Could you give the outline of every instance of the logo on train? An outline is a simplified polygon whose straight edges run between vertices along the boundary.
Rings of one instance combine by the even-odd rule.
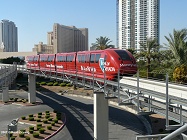
[[[104,58],[100,58],[99,61],[99,65],[102,71],[104,72]]]

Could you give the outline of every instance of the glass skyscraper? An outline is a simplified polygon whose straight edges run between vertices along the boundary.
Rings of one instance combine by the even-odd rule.
[[[116,1],[117,11],[117,46],[121,49],[127,49],[132,48],[138,50],[139,50],[140,47],[139,42],[147,43],[146,42],[146,38],[156,38],[159,44],[159,18],[160,4],[160,0],[118,0]]]
[[[17,28],[15,24],[14,23],[14,22],[7,20],[1,20],[0,25],[0,43],[1,49],[3,46],[4,50],[2,51],[7,52],[18,52],[18,39]]]

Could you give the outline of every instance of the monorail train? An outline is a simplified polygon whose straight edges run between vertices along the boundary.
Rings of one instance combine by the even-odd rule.
[[[119,70],[120,72],[120,76],[128,75],[132,75],[136,74],[137,70],[136,60],[130,52],[126,50],[114,49],[106,49],[104,50],[84,51],[67,53],[47,54],[41,54],[37,55],[29,56],[26,57],[26,64],[28,69],[46,71],[61,73],[65,72],[66,73],[76,73],[79,75],[83,74],[87,76],[93,76],[97,78],[104,78],[104,77],[108,80],[113,80],[117,79],[118,73]]]

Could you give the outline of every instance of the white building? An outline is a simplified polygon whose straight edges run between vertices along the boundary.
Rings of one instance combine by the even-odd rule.
[[[155,38],[157,39],[159,44],[159,18],[160,0],[117,0],[117,46],[121,49],[126,49],[133,48],[139,50],[140,47],[139,42],[146,42],[146,38],[151,38],[149,37]]]
[[[18,41],[17,28],[15,24],[14,23],[14,22],[7,20],[2,20],[0,23],[0,44],[3,44],[4,46],[4,50],[2,51],[7,52],[18,52]]]

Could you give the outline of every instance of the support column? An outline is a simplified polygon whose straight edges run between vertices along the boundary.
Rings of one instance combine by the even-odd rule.
[[[108,140],[108,100],[104,98],[104,92],[94,92],[94,140]]]
[[[31,74],[28,74],[28,99],[29,103],[37,102],[36,101],[36,84],[35,75]]]
[[[2,90],[2,101],[5,102],[9,101],[9,91],[8,93],[9,88],[7,87],[3,87]]]

